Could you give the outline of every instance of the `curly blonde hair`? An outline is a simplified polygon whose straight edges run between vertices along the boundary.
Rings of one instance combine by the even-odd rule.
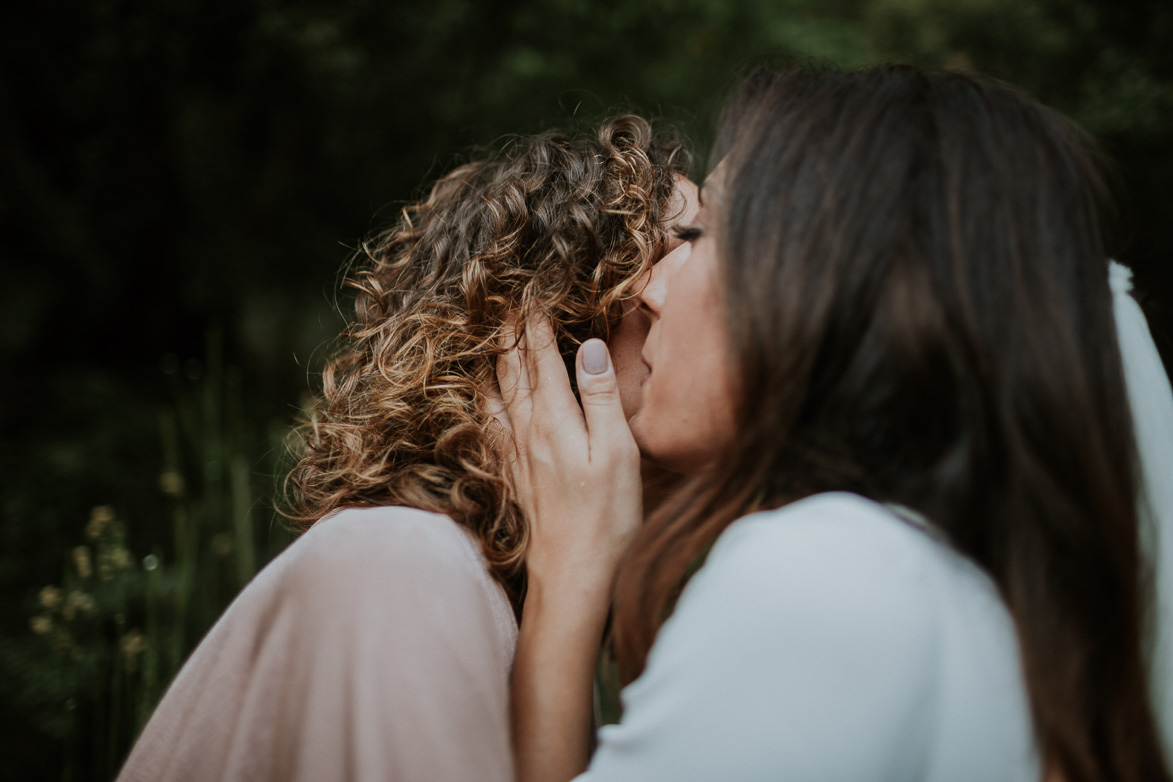
[[[461,166],[437,181],[424,201],[404,207],[397,224],[362,244],[348,285],[357,290],[353,317],[323,375],[323,389],[313,412],[302,423],[304,450],[288,478],[289,517],[303,527],[342,507],[402,505],[445,514],[477,535],[494,576],[517,600],[528,534],[526,523],[512,497],[492,434],[493,420],[482,391],[494,378],[504,322],[539,312],[553,317],[561,351],[571,361],[576,346],[589,337],[604,337],[635,280],[661,255],[667,238],[664,223],[674,204],[675,179],[686,173],[689,157],[677,137],[654,132],[647,120],[622,115],[605,123],[594,138],[551,133],[511,141],[501,150]]]

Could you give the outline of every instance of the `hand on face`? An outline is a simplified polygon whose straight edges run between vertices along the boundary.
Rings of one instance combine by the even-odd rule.
[[[523,344],[516,344],[513,334],[506,334],[506,345],[514,345],[497,361],[500,390],[495,412],[512,436],[511,477],[517,499],[530,523],[531,538],[526,560],[530,582],[563,589],[584,590],[600,599],[608,601],[615,568],[642,519],[639,455],[624,417],[614,369],[603,341],[590,339],[579,350],[575,365],[582,408],[575,399],[548,320],[534,319],[528,323]]]
[[[511,436],[507,439],[513,449],[510,471],[518,501],[531,524],[531,544],[527,559],[531,578],[567,578],[571,572],[610,584],[613,568],[641,519],[639,457],[624,418],[631,417],[646,457],[677,471],[693,470],[709,454],[707,438],[731,427],[697,406],[700,401],[728,412],[730,398],[708,381],[724,377],[724,327],[719,311],[710,260],[687,275],[693,245],[674,238],[667,255],[646,276],[630,310],[612,333],[609,359],[602,373],[589,373],[584,362],[595,350],[607,357],[607,346],[593,339],[580,348],[576,366],[582,409],[575,401],[548,322],[536,321],[527,326],[528,345],[513,346],[514,336],[506,335],[509,350],[497,364],[501,393],[493,396],[494,411]],[[679,207],[670,228],[695,222],[698,208],[696,189],[687,179],[678,180]],[[669,306],[668,288],[680,276],[688,282],[677,306]],[[654,383],[649,375],[648,365],[661,367]],[[645,350],[648,333],[663,335]],[[703,346],[711,355],[688,358]],[[714,367],[720,370],[711,378],[702,375]],[[650,410],[640,410],[640,403],[653,403]],[[702,376],[692,376],[693,363]]]

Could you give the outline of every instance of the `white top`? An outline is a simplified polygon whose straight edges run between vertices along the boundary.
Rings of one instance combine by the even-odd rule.
[[[624,720],[600,730],[600,746],[581,782],[725,780],[910,782],[916,780],[1037,782],[1041,775],[1012,619],[988,576],[936,536],[881,505],[852,494],[828,493],[738,520],[722,534],[660,632],[643,675],[623,691]]]
[[[152,716],[120,774],[119,781],[351,782],[510,782],[515,777],[509,742],[508,681],[518,631],[510,606],[470,533],[446,516],[402,507],[347,509],[323,519],[260,572],[231,605],[189,658]]]

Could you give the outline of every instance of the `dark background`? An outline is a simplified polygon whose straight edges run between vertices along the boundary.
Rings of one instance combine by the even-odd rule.
[[[340,270],[357,241],[476,145],[491,145],[505,134],[590,126],[607,114],[629,109],[678,124],[703,155],[715,113],[739,66],[760,56],[825,59],[844,65],[893,60],[979,69],[1020,85],[1091,129],[1120,164],[1131,244],[1127,254],[1164,351],[1173,325],[1173,141],[1173,5],[1155,0],[607,0],[440,0],[430,3],[298,0],[44,0],[0,18],[0,490],[0,710],[0,779],[108,779],[175,667],[242,582],[289,538],[273,510],[289,428],[341,323]]]

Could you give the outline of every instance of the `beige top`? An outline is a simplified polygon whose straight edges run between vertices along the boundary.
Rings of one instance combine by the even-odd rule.
[[[403,507],[347,509],[318,523],[277,558],[243,590],[185,664],[146,727],[121,772],[119,782],[186,780],[380,781],[513,780],[509,739],[508,680],[518,629],[504,592],[490,577],[485,560],[468,532],[447,517]]]

